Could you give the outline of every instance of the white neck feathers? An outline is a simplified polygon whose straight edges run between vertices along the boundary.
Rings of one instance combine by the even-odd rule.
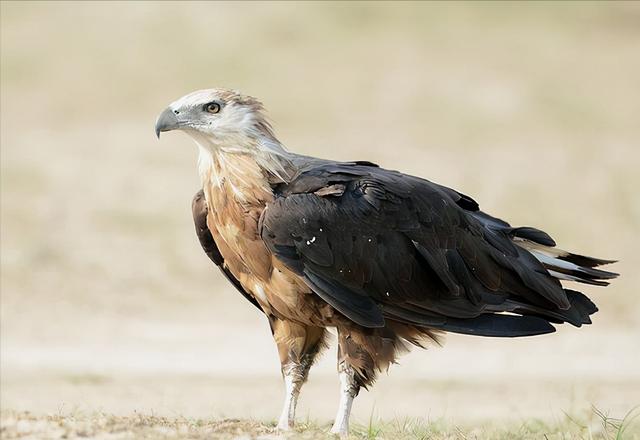
[[[203,187],[213,186],[215,188],[220,188],[224,182],[229,185],[236,197],[241,201],[246,200],[246,193],[251,187],[260,186],[268,186],[270,182],[286,182],[290,181],[293,169],[290,159],[292,155],[274,138],[269,136],[261,136],[254,138],[235,139],[222,142],[211,137],[196,132],[190,133],[198,145],[199,149],[198,169]]]

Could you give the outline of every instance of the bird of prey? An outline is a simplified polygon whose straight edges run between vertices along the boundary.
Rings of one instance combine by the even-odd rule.
[[[266,315],[278,350],[286,392],[278,428],[284,430],[293,427],[297,398],[313,363],[326,344],[328,327],[337,329],[340,402],[332,433],[347,435],[352,401],[362,387],[368,387],[408,346],[423,346],[447,332],[494,337],[520,337],[554,332],[554,324],[569,323],[577,327],[591,323],[590,316],[598,310],[592,301],[580,292],[562,286],[563,280],[602,286],[618,274],[596,268],[614,262],[563,251],[547,233],[532,227],[515,227],[480,210],[478,203],[468,196],[450,188],[365,161],[341,162],[299,155],[288,151],[274,134],[259,100],[233,90],[213,89],[193,92],[173,102],[157,118],[155,133],[179,129],[194,138],[199,150],[198,168],[202,184],[192,203],[196,233],[206,254],[245,298]]]

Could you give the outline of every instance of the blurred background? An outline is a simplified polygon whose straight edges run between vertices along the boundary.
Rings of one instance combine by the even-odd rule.
[[[412,352],[355,402],[355,420],[365,423],[371,417],[391,418],[403,415],[450,419],[460,423],[535,417],[547,420],[597,407],[619,418],[640,401],[640,259],[638,255],[640,224],[640,3],[374,3],[52,3],[1,3],[1,409],[54,413],[70,411],[142,412],[187,417],[278,417],[282,393],[278,359],[266,320],[230,286],[202,252],[193,231],[189,201],[198,188],[195,145],[184,135],[170,134],[157,141],[153,131],[156,116],[168,103],[192,90],[213,87],[235,88],[262,99],[284,144],[296,152],[341,160],[365,159],[450,186],[476,198],[483,209],[516,225],[533,225],[550,233],[563,249],[621,261],[613,269],[623,274],[607,289],[581,288],[601,307],[592,325],[581,329],[561,327],[557,334],[518,340],[485,339],[450,335],[444,348]],[[338,405],[334,346],[313,371],[301,399],[300,416],[328,422]]]

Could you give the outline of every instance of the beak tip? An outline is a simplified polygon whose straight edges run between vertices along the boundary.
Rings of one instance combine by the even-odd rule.
[[[160,138],[160,133],[165,131],[169,131],[175,129],[179,127],[179,122],[175,114],[171,108],[167,108],[161,113],[156,122],[155,127],[155,132],[158,139]]]

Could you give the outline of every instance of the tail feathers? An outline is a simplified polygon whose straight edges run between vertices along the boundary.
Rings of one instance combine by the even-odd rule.
[[[556,257],[551,257],[540,252],[536,251],[530,251],[545,267],[552,276],[561,280],[569,280],[592,285],[605,286],[610,283],[604,280],[610,280],[619,276],[619,274],[612,272],[594,268],[595,266],[607,263],[595,263],[595,261],[608,261],[606,260],[600,260],[568,253],[564,256]],[[573,261],[579,261],[588,262],[589,265],[579,265]]]
[[[557,243],[546,232],[530,227],[518,227],[507,229],[507,233],[514,239],[521,239],[530,241],[545,246],[554,247]]]
[[[619,276],[619,274],[595,268],[599,266],[616,262],[615,260],[607,260],[575,254],[553,247],[543,245],[526,240],[519,240],[514,242],[527,250],[539,260],[552,276],[558,279],[563,280],[575,281],[581,283],[601,286],[605,286],[610,283],[604,280],[610,280]]]
[[[592,257],[569,253],[567,251],[566,255],[562,255],[558,257],[561,260],[567,261],[576,265],[584,267],[592,268],[603,265],[615,263],[618,261],[616,260],[610,260],[600,259]]]
[[[583,324],[591,324],[590,316],[598,311],[597,306],[585,295],[580,292],[571,290],[569,289],[565,289],[565,293],[566,293],[572,306],[571,308],[574,309],[581,315]]]
[[[582,293],[565,288],[565,292],[571,305],[568,309],[564,310],[560,309],[551,310],[543,307],[521,302],[515,299],[508,300],[500,306],[504,311],[530,316],[542,317],[550,322],[558,324],[566,322],[580,328],[583,324],[591,324],[590,316],[599,310],[597,306],[587,297]],[[506,305],[507,310],[503,309]]]
[[[602,280],[607,279],[611,279],[619,276],[616,273],[592,269],[586,272],[585,268],[581,268],[574,270],[558,268],[558,267],[545,265],[550,275],[558,279],[579,282],[584,284],[588,284],[600,286],[606,286],[610,283]]]

